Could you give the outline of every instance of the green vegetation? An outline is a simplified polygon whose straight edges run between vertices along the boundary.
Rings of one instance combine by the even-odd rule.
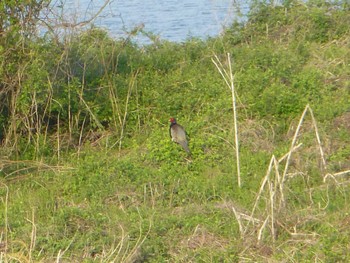
[[[350,262],[350,190],[349,186],[350,154],[350,8],[346,1],[331,3],[320,1],[286,1],[281,7],[259,2],[253,6],[245,24],[235,23],[220,36],[206,40],[189,39],[184,43],[172,43],[155,39],[153,44],[143,47],[134,44],[132,38],[115,40],[98,27],[58,37],[50,32],[41,37],[35,35],[36,17],[44,3],[30,5],[25,1],[16,1],[24,8],[14,8],[9,0],[0,6],[0,137],[2,143],[0,161],[0,262],[238,262],[243,261]],[[234,141],[234,125],[231,93],[212,61],[216,54],[227,71],[227,54],[230,54],[237,98],[240,164],[242,186],[238,188]],[[171,142],[168,133],[169,117],[176,117],[189,133],[192,156],[190,160],[180,146]]]

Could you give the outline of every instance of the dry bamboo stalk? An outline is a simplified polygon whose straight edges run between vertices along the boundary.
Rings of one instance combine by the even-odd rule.
[[[240,163],[239,150],[238,126],[237,117],[236,100],[234,82],[234,76],[232,73],[232,69],[230,55],[231,54],[227,53],[227,63],[228,61],[229,72],[226,71],[225,68],[217,56],[215,54],[215,59],[212,59],[212,61],[218,70],[224,80],[226,84],[229,88],[231,92],[232,98],[233,116],[234,122],[235,148],[237,176],[238,186],[241,187]]]
[[[262,221],[260,219],[251,217],[252,216],[239,212],[237,212],[240,218],[243,219],[247,220],[248,221],[250,220],[251,221],[255,224],[261,223]]]
[[[123,138],[124,136],[124,132],[126,124],[126,119],[128,114],[128,110],[129,102],[131,95],[133,87],[134,88],[137,77],[138,76],[139,70],[137,70],[135,74],[133,74],[131,81],[129,84],[129,86],[126,100],[125,105],[124,114],[122,122],[120,135],[119,144],[119,150],[121,150]]]
[[[93,119],[94,120],[96,125],[102,130],[104,130],[104,128],[100,121],[97,118],[89,106],[85,101],[83,98],[84,97],[80,94],[78,94],[80,99],[83,103],[87,110],[90,114],[90,115]]]
[[[272,156],[265,176],[263,179],[251,212],[251,215],[244,229],[244,232],[240,234],[244,237],[244,236],[248,230],[249,224],[252,223],[252,219],[255,213],[264,191],[267,191],[267,186],[269,192],[266,201],[266,212],[267,214],[265,219],[258,230],[257,237],[259,243],[263,237],[263,233],[267,226],[270,226],[270,232],[272,236],[272,241],[276,241],[276,216],[280,211],[284,202],[284,187],[292,153],[302,146],[302,143],[297,144],[297,139],[298,137],[307,112],[309,111],[312,119],[312,124],[315,130],[316,137],[320,152],[323,166],[326,168],[326,162],[315,118],[309,105],[306,106],[299,120],[299,122],[293,137],[289,151],[287,153],[277,160],[274,155]],[[333,174],[327,174],[324,176],[324,180],[329,177],[336,178],[334,177],[350,173],[350,170],[348,170]],[[241,231],[243,225],[240,220],[243,217],[233,209],[236,217],[239,222]],[[282,161],[286,161],[284,168],[282,176],[279,170],[279,165]],[[273,169],[275,174],[274,178],[272,173]]]
[[[67,252],[74,240],[74,236],[73,238],[67,246],[63,251],[63,253],[61,249],[59,250],[56,261],[57,263],[62,262],[61,259],[66,252]]]
[[[137,209],[140,218],[139,235],[138,239],[136,242],[136,243],[127,256],[125,252],[123,256],[121,262],[135,262],[135,256],[136,258],[138,254],[142,244],[143,244],[149,235],[150,232],[152,227],[152,223],[151,219],[149,222],[149,226],[146,234],[142,238],[142,223],[143,219],[139,211],[139,209]]]
[[[324,153],[317,126],[315,118],[312,110],[308,103],[307,104],[301,116],[291,144],[290,150],[286,156],[287,160],[285,166],[282,178],[282,183],[284,182],[289,166],[291,156],[294,149],[300,145],[296,146],[295,145],[298,136],[300,132],[301,127],[304,121],[306,113],[309,111],[309,112],[311,116],[313,126],[315,130],[315,134],[319,148],[322,161],[323,165],[326,170],[327,166],[324,155]],[[323,178],[325,182],[325,175]]]
[[[302,143],[300,143],[294,147],[287,153],[280,158],[278,159],[278,163],[280,163],[285,159],[287,158],[289,154],[292,154],[290,153],[296,150],[302,146]]]
[[[281,160],[282,159],[277,160],[275,157],[274,161],[275,175],[275,190],[279,189],[279,195],[275,198],[278,198],[278,206],[276,211],[278,212],[280,211],[285,200],[284,195],[284,182],[282,179],[279,169],[279,164]],[[303,144],[300,144],[298,145],[291,150],[293,151],[301,146]]]
[[[324,182],[326,181],[328,177],[330,177],[334,179],[336,181],[337,181],[336,178],[336,176],[340,176],[348,174],[350,174],[350,170],[346,170],[344,171],[343,171],[331,174],[331,173],[326,174],[324,177]]]
[[[350,170],[345,170],[347,171],[337,172],[339,173],[334,173],[333,176],[337,176],[346,174],[350,173]]]
[[[269,184],[270,204],[269,203],[270,208],[270,212],[269,216],[271,225],[271,233],[273,241],[274,243],[275,239],[275,212],[274,214],[275,208],[275,193],[273,181],[272,183],[270,179],[269,181]]]
[[[262,240],[262,235],[263,231],[265,228],[268,222],[269,216],[267,216],[264,222],[258,232],[258,236],[257,239],[260,244],[261,238]]]
[[[3,212],[4,220],[4,228],[3,232],[5,247],[5,249],[7,249],[8,243],[8,232],[10,228],[9,229],[8,212],[8,207],[9,193],[9,189],[7,185],[1,182],[0,183],[1,184],[5,187],[6,191],[5,197],[3,198],[4,208],[4,214]]]
[[[236,100],[234,82],[234,77],[232,73],[232,69],[231,64],[230,55],[228,52],[227,57],[229,63],[230,75],[230,79],[231,87],[230,87],[232,98],[233,115],[234,121],[235,142],[236,155],[237,169],[237,174],[238,186],[241,187],[240,165],[239,150],[238,128],[237,121],[237,117]]]
[[[271,173],[273,164],[274,164],[275,157],[274,154],[271,158],[269,166],[265,176],[261,184],[256,200],[252,209],[252,211],[250,217],[253,218],[254,218],[254,214],[259,201],[266,184],[267,183],[269,182],[269,178]],[[245,234],[247,230],[249,225],[251,222],[251,220],[249,220],[246,227],[245,232]]]
[[[82,146],[82,141],[84,126],[85,126],[86,116],[85,116],[83,120],[83,124],[82,122],[79,138],[78,149],[77,156],[78,154],[78,159],[80,155],[80,151]]]
[[[315,131],[316,138],[318,143],[321,157],[323,164],[325,169],[327,169],[327,165],[325,160],[324,153],[321,142],[317,126],[316,120],[313,113],[312,109],[307,105],[308,108],[312,119],[312,121]]]
[[[32,218],[31,220],[27,219],[26,220],[32,224],[31,240],[30,241],[29,250],[28,252],[29,256],[28,256],[30,260],[32,257],[32,253],[35,248],[36,242],[36,230],[37,228],[35,224],[35,212],[33,207],[32,212]]]
[[[285,180],[285,179],[289,166],[291,156],[293,151],[291,150],[294,149],[297,139],[298,136],[303,122],[308,109],[308,105],[307,105],[304,110],[300,118],[297,128],[293,137],[292,144],[291,142],[290,150],[287,155],[287,158],[284,170],[282,177],[282,184]]]
[[[125,233],[124,227],[123,229],[122,225],[119,225],[119,226],[121,229],[122,233],[121,235],[122,237],[120,241],[116,247],[116,249],[118,248],[117,256],[115,257],[113,261],[110,262],[114,262],[121,253],[122,251],[123,245],[125,241],[126,240],[128,239],[128,235],[129,234]],[[111,252],[111,256],[113,256],[114,252],[114,250],[112,254]]]
[[[240,214],[238,214],[236,210],[232,205],[232,210],[235,216],[238,223],[241,236],[243,238],[244,231],[242,221],[241,223],[241,218]]]
[[[60,143],[60,114],[58,114],[57,117],[57,156],[59,162],[60,159],[60,146],[61,148]]]

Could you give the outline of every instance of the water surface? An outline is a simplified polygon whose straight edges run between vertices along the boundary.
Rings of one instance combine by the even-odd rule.
[[[197,37],[203,39],[209,37],[216,36],[221,33],[224,27],[230,25],[233,20],[237,18],[237,5],[241,8],[242,13],[245,13],[248,8],[244,1],[239,6],[236,1],[230,0],[146,0],[129,0],[121,1],[114,0],[109,3],[94,21],[95,26],[106,28],[113,37],[125,37],[128,31],[143,24],[143,29],[156,35],[163,39],[176,42],[180,42],[184,41],[190,37]],[[61,14],[65,20],[79,22],[90,19],[104,4],[104,0],[62,0],[54,3],[54,5]],[[147,38],[139,36],[135,39],[140,43],[147,42]]]

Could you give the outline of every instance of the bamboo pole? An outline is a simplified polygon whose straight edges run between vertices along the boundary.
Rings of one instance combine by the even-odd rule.
[[[227,53],[228,71],[225,68],[217,56],[215,54],[215,59],[212,59],[212,61],[215,65],[219,72],[223,78],[226,84],[229,88],[231,92],[232,100],[233,113],[234,127],[234,139],[235,143],[234,146],[236,161],[237,176],[238,186],[241,187],[240,165],[239,143],[237,117],[236,100],[234,82],[234,76],[232,72],[230,53]]]

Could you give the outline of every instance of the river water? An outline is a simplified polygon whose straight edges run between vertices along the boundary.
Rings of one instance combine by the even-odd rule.
[[[176,42],[181,42],[191,37],[197,37],[202,39],[219,35],[225,27],[230,25],[234,19],[243,19],[238,14],[246,14],[249,6],[248,1],[235,0],[153,0],[110,0],[101,13],[93,21],[94,25],[107,29],[112,37],[125,37],[129,31],[136,27],[143,26],[144,31],[150,32],[156,35],[161,39]],[[72,22],[79,22],[91,19],[100,9],[104,4],[106,0],[57,0],[53,4],[56,13],[63,21]],[[148,42],[149,39],[139,34],[134,40],[139,43],[143,44]]]

